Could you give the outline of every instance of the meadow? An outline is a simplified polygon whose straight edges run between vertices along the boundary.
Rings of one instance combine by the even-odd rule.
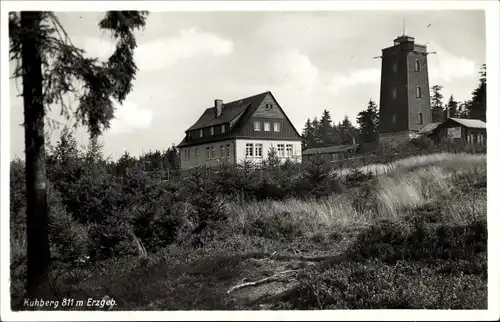
[[[50,238],[53,261],[50,281],[46,287],[46,299],[70,297],[79,299],[111,297],[118,303],[111,310],[217,310],[282,309],[487,309],[487,248],[486,155],[484,147],[433,146],[428,142],[411,142],[394,150],[380,149],[353,164],[347,160],[342,164],[331,165],[319,158],[308,163],[278,162],[272,158],[261,166],[244,163],[238,166],[202,167],[186,173],[166,176],[162,169],[145,170],[139,162],[113,163],[70,149],[56,149],[49,157]],[[23,164],[18,160],[11,163],[11,299],[15,310],[23,294],[26,252],[24,223]]]

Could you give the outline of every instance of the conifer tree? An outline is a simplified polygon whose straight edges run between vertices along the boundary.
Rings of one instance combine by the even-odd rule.
[[[24,11],[20,13],[10,12],[9,20],[10,59],[18,64],[12,77],[22,79],[22,95],[24,103],[24,122],[26,163],[27,235],[27,275],[26,296],[32,298],[41,294],[43,286],[47,281],[50,264],[50,254],[48,234],[48,219],[46,177],[45,134],[45,116],[51,106],[61,106],[63,114],[69,119],[72,113],[76,118],[75,125],[80,124],[86,127],[92,137],[100,135],[103,129],[108,128],[114,113],[113,99],[121,104],[132,89],[132,85],[137,69],[133,56],[134,50],[137,46],[133,32],[145,26],[147,13],[134,11],[108,11],[99,23],[101,29],[110,32],[117,44],[115,51],[105,63],[95,58],[87,57],[82,49],[76,48],[54,12]],[[68,94],[78,94],[79,104],[73,114],[65,102]],[[84,84],[80,89],[76,86],[80,84]]]

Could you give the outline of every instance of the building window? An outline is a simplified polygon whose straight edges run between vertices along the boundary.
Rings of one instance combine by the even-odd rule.
[[[200,129],[200,138],[203,138],[203,129]]]
[[[392,70],[395,74],[397,71],[397,61],[394,61],[392,66]]]
[[[280,157],[284,157],[284,144],[277,144],[277,148],[278,156]]]
[[[292,154],[293,150],[293,146],[291,144],[287,144],[286,147],[286,157],[292,157],[293,153]]]
[[[214,135],[214,127],[212,127],[214,126],[210,127],[210,135]]]
[[[205,149],[205,156],[206,160],[209,160],[210,158],[210,149],[211,148],[207,147]]]
[[[275,132],[279,132],[280,130],[280,123],[274,123],[274,130]]]
[[[397,88],[393,88],[392,94],[392,98],[395,99],[396,99],[397,95]]]
[[[260,123],[261,122],[258,121],[254,122],[254,131],[260,131]]]
[[[253,157],[253,144],[251,143],[247,143],[246,146],[246,157]]]
[[[196,147],[195,152],[195,156],[199,156],[199,151]]]
[[[227,156],[229,159],[230,155],[230,145],[228,144],[226,146]]]
[[[221,127],[221,134],[224,134],[225,132],[225,124],[222,124]]]
[[[415,70],[418,72],[420,72],[420,61],[417,59],[415,62]]]
[[[224,158],[225,154],[224,151],[225,153],[224,149],[224,145],[220,145],[220,157],[223,158]]]
[[[187,150],[187,160],[190,160],[190,151],[192,150]]]
[[[396,119],[396,114],[393,114],[392,121],[393,124],[396,124],[397,118]]]
[[[266,104],[265,106],[265,110],[273,110],[273,105],[271,104]]]
[[[420,86],[417,86],[416,89],[416,96],[417,98],[421,98],[422,94],[422,91]]]
[[[255,156],[258,157],[262,157],[262,155],[263,145],[261,144],[255,144]]]
[[[418,124],[421,124],[419,125],[423,124],[423,115],[424,114],[420,113],[418,115]]]
[[[270,123],[268,122],[264,122],[264,131],[270,131]]]
[[[215,151],[214,147],[212,145],[210,148],[211,156],[211,158],[214,159],[216,158]]]

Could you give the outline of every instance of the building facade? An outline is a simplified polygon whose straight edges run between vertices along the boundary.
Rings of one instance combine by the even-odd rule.
[[[379,111],[380,115],[379,124],[379,143],[395,143],[415,137],[420,130],[432,120],[427,58],[428,53],[425,45],[416,44],[413,37],[404,35],[394,39],[394,45],[382,50],[381,81]]]
[[[267,92],[224,104],[222,100],[215,100],[214,107],[206,109],[199,119],[190,128],[185,131],[186,135],[182,142],[178,146],[181,159],[181,169],[187,169],[203,165],[213,166],[223,164],[233,164],[247,160],[258,163],[267,158],[270,151],[274,149],[280,159],[296,159],[300,162],[301,154],[301,137],[271,92]]]

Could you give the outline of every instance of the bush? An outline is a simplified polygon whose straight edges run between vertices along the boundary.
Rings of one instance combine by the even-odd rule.
[[[416,216],[412,223],[383,221],[372,226],[362,233],[349,252],[349,257],[354,260],[361,261],[376,258],[387,263],[393,263],[399,260],[428,260],[432,259],[475,260],[478,253],[486,252],[487,246],[487,230],[486,221],[478,221],[463,225],[445,223],[433,224],[424,223],[422,219]]]
[[[52,247],[51,252],[53,257],[64,263],[69,263],[86,258],[89,246],[88,227],[74,220],[71,215],[66,212],[64,208],[59,205],[51,208],[50,215],[49,234]]]
[[[331,164],[326,161],[322,158],[318,156],[305,164],[303,171],[301,175],[301,180],[297,183],[296,190],[297,196],[301,196],[303,198],[323,198],[335,193],[343,192],[344,190],[338,179],[336,174],[333,170]]]
[[[131,222],[135,234],[144,245],[148,251],[154,252],[168,245],[177,241],[177,234],[181,226],[186,218],[176,210],[180,201],[177,192],[177,187],[173,184],[169,182],[163,182],[156,185],[156,188],[140,200],[138,200],[133,208]]]
[[[358,168],[353,168],[355,169],[351,169],[349,173],[345,176],[344,181],[345,179],[345,184],[349,187],[358,187],[362,185],[364,183],[373,179],[373,173],[370,171],[364,172],[362,171]]]
[[[124,204],[122,186],[117,178],[107,173],[103,168],[90,167],[85,169],[80,178],[75,182],[67,186],[66,191],[62,197],[67,210],[77,220],[82,223],[88,223],[92,222],[97,223],[101,222],[106,217],[115,212],[118,205]]]
[[[303,225],[299,223],[296,219],[294,219],[290,213],[286,211],[280,212],[272,212],[270,215],[253,218],[253,221],[249,222],[245,234],[273,239],[290,239],[303,236]]]
[[[131,232],[132,230],[129,224],[117,216],[110,216],[99,223],[90,223],[88,227],[88,235],[90,240],[89,253],[90,261],[100,261],[110,258],[131,255],[137,255],[139,252],[134,242]]]
[[[25,169],[24,162],[17,158],[12,160],[10,166],[10,207],[11,221],[17,222],[20,218],[24,216],[24,210],[26,206],[26,198]]]
[[[227,221],[227,214],[223,198],[220,193],[220,186],[214,182],[211,170],[205,167],[200,167],[194,171],[190,177],[186,179],[186,184],[183,190],[183,199],[190,203],[191,212],[188,217],[194,228],[193,234],[199,235],[203,232],[211,233]]]
[[[487,286],[479,276],[458,274],[452,275],[439,272],[431,265],[406,261],[397,261],[391,266],[377,260],[370,260],[362,264],[351,262],[336,264],[324,270],[316,269],[306,271],[299,276],[300,285],[285,300],[288,309],[425,309],[487,309]]]

